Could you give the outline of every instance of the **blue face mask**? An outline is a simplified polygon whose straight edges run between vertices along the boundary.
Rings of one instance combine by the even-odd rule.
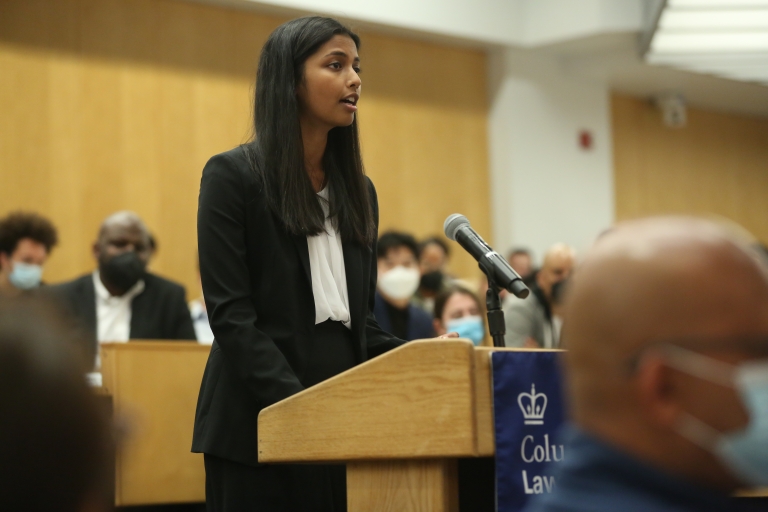
[[[10,282],[18,289],[27,290],[37,287],[41,281],[43,271],[42,266],[20,262],[13,262],[13,267],[9,277]]]
[[[482,317],[475,315],[467,316],[457,319],[451,320],[447,323],[446,328],[448,332],[457,332],[460,338],[466,338],[472,340],[475,346],[480,344],[484,337],[484,323]]]
[[[738,368],[735,383],[737,388],[740,392],[741,398],[750,416],[750,420],[746,428],[739,432],[723,435],[718,446],[718,452],[729,461],[731,466],[749,483],[758,486],[768,485],[768,362],[743,364]]]
[[[721,461],[734,475],[745,483],[756,486],[768,486],[768,361],[748,362],[735,367],[728,364],[697,353],[675,347],[674,352],[684,351],[690,353],[682,358],[678,355],[672,358],[672,366],[682,371],[713,382],[733,387],[738,390],[743,404],[749,415],[749,422],[743,430],[722,433],[689,414],[685,415],[678,426],[679,434],[716,455]]]

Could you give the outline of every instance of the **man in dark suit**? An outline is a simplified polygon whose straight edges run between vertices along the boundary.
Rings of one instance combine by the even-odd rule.
[[[134,212],[122,211],[109,216],[102,224],[92,250],[98,266],[95,271],[68,282],[51,287],[50,292],[61,301],[67,310],[87,333],[85,337],[90,343],[87,350],[95,356],[98,342],[125,341],[132,339],[160,339],[195,340],[195,333],[185,298],[185,290],[181,285],[145,271],[151,251],[149,243],[149,232],[141,219]]]
[[[419,285],[421,276],[418,261],[418,247],[414,237],[406,233],[390,231],[381,235],[377,245],[378,279],[373,312],[381,328],[399,338],[410,341],[417,339],[431,338],[435,336],[432,319],[427,312],[413,305],[411,301]]]

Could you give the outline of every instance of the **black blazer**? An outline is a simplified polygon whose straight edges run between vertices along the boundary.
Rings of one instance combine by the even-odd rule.
[[[260,410],[304,389],[302,379],[311,356],[315,314],[306,236],[290,235],[264,202],[264,192],[242,146],[212,157],[203,170],[198,211],[198,248],[203,289],[211,326],[215,338],[204,374],[197,406],[192,450],[247,464],[257,465],[257,420]],[[342,247],[347,280],[352,332],[356,340],[355,351],[359,363],[404,343],[380,328],[372,314],[376,281],[376,248],[343,241]],[[378,228],[378,208],[374,186],[368,182],[376,224]]]
[[[148,272],[144,277],[145,289],[131,301],[131,309],[130,339],[139,339],[195,340],[196,336],[188,307],[186,303],[184,286]],[[54,297],[64,309],[66,315],[74,319],[85,332],[84,340],[87,344],[85,348],[88,355],[95,357],[97,350],[96,332],[97,328],[95,290],[92,274],[88,273],[71,281],[45,288],[47,293]]]

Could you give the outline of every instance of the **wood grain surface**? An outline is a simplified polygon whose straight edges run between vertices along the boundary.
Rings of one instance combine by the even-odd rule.
[[[118,451],[116,462],[116,506],[172,503],[205,502],[205,477],[202,455],[191,453],[192,432],[198,393],[210,346],[190,342],[132,341],[128,343],[101,344],[103,387],[112,397],[116,420],[126,428],[126,435]]]
[[[456,460],[435,459],[433,460],[403,460],[380,462],[355,462],[347,464],[347,480],[348,508],[350,512],[458,512],[458,477]]]
[[[472,456],[476,454],[476,428],[474,414],[474,348],[469,341],[415,341],[365,363],[263,410],[259,417],[259,460],[263,462],[294,461],[311,461],[446,457]]]
[[[645,99],[614,95],[612,99],[612,110],[616,219],[621,220],[659,214],[691,214],[725,218],[740,224],[764,243],[768,243],[768,124],[768,119],[705,110],[689,107],[687,126],[675,130],[664,126],[660,110]]]

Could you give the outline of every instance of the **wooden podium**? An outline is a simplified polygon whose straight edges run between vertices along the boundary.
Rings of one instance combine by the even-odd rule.
[[[489,456],[494,455],[494,435],[492,413],[492,397],[489,354],[494,350],[512,350],[475,347],[468,340],[415,341],[345,372],[263,410],[259,417],[259,461],[264,462],[338,462],[347,464],[348,507],[350,512],[410,511],[458,512],[457,458]]]
[[[126,426],[126,435],[118,450],[116,460],[115,502],[116,506],[201,502],[205,502],[205,475],[202,455],[191,453],[192,435],[197,398],[210,346],[191,342],[145,341],[131,341],[127,343],[105,343],[100,346],[103,388],[112,398],[116,420]]]

